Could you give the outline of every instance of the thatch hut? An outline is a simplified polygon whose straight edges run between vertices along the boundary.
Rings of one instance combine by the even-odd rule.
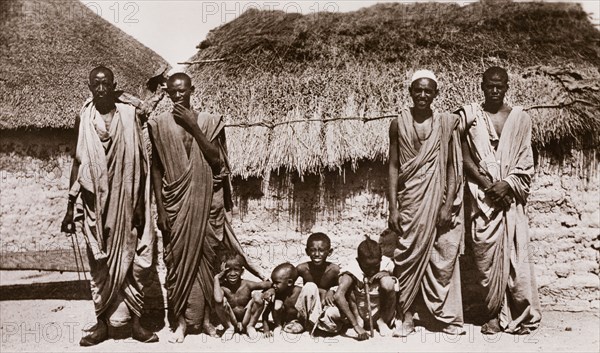
[[[75,143],[74,120],[88,94],[87,75],[93,67],[102,64],[114,69],[119,88],[134,94],[143,94],[145,82],[159,69],[169,65],[160,56],[97,15],[77,0],[46,1],[16,0],[0,2],[0,135],[1,208],[0,223],[2,262],[0,268],[61,268],[62,253],[52,257],[38,257],[47,250],[72,248],[71,240],[60,234],[60,224],[64,215],[71,162],[70,155]],[[73,263],[72,253],[65,253],[70,256],[65,262]]]
[[[386,160],[390,117],[366,122],[360,120],[390,115],[409,102],[406,81],[414,69],[432,68],[441,80],[441,96],[435,100],[436,109],[452,110],[467,102],[482,101],[479,85],[481,74],[490,65],[506,66],[510,74],[509,103],[525,106],[535,122],[534,143],[538,170],[529,207],[532,231],[532,256],[535,261],[544,303],[558,308],[577,309],[598,307],[598,175],[600,84],[600,35],[579,5],[558,3],[520,3],[488,1],[461,6],[451,3],[381,4],[348,13],[320,13],[305,15],[272,11],[251,10],[213,31],[200,43],[188,69],[197,87],[195,102],[200,109],[222,113],[230,124],[227,135],[239,213],[235,227],[250,251],[267,268],[284,259],[294,262],[303,257],[306,234],[320,228],[332,236],[336,245],[336,259],[343,262],[353,257],[356,244],[365,233],[376,236],[386,228]],[[468,255],[463,261],[468,268]]]

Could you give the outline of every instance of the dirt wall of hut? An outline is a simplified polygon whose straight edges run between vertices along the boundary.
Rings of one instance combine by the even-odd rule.
[[[298,263],[307,259],[304,253],[305,239],[313,231],[323,231],[331,236],[335,249],[331,260],[344,264],[354,257],[356,245],[367,235],[376,238],[387,227],[386,166],[381,160],[358,163],[355,169],[348,165],[338,170],[300,177],[284,171],[274,172],[268,177],[245,180],[234,178],[234,228],[248,255],[266,271],[283,261]],[[527,210],[530,220],[530,257],[534,264],[542,303],[546,308],[571,311],[596,310],[600,309],[599,286],[600,223],[599,162],[581,159],[581,153],[560,162],[547,158],[539,158]],[[66,205],[71,159],[76,137],[71,133],[58,131],[24,132],[0,132],[0,249],[1,253],[30,252],[71,248],[71,240],[60,233],[60,225]],[[477,299],[472,282],[472,266],[468,247],[461,261],[463,276],[463,292],[466,305]]]

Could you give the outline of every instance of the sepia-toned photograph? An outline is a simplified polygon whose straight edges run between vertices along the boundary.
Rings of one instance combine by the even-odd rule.
[[[0,0],[0,352],[600,352],[600,3],[596,0],[419,0],[271,0]]]

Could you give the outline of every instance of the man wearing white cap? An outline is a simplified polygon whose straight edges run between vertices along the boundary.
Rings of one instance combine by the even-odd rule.
[[[432,328],[450,334],[464,334],[458,257],[462,249],[462,227],[459,223],[462,212],[462,160],[458,128],[459,116],[448,113],[432,112],[431,104],[438,93],[438,82],[434,73],[428,70],[418,70],[413,74],[409,89],[414,107],[402,109],[395,120],[391,122],[390,133],[388,195],[389,205],[389,227],[398,234],[398,244],[394,253],[395,269],[394,275],[398,277],[400,288],[396,317],[394,336],[404,336],[414,332],[413,313],[418,312],[421,318],[432,316],[436,320]]]

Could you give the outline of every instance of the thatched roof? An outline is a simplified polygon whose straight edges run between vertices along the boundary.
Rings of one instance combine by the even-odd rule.
[[[72,128],[75,117],[83,102],[89,95],[87,76],[92,67],[102,64],[114,70],[119,88],[138,95],[142,86],[160,67],[169,65],[157,54],[97,15],[77,0],[44,1],[24,0],[0,1],[0,89],[0,129],[35,128]]]
[[[440,95],[433,104],[439,110],[453,110],[465,103],[482,100],[479,84],[482,72],[491,65],[503,65],[509,70],[511,88],[507,97],[509,103],[527,106],[535,122],[534,145],[538,151],[568,151],[572,148],[598,150],[600,130],[600,98],[599,49],[600,35],[579,5],[558,3],[519,3],[490,1],[462,6],[452,3],[382,4],[347,13],[321,13],[306,15],[269,11],[250,10],[235,20],[211,31],[191,61],[226,59],[219,62],[190,65],[188,72],[193,76],[197,89],[195,98],[199,108],[224,114],[230,123],[248,123],[266,121],[267,125],[249,128],[233,127],[228,129],[228,141],[234,174],[244,177],[257,176],[282,168],[303,173],[338,168],[345,163],[367,159],[384,160],[387,155],[389,118],[365,123],[358,121],[306,122],[269,127],[269,123],[307,119],[321,120],[348,116],[373,117],[397,112],[400,105],[410,104],[406,82],[413,70],[424,67],[434,70],[442,82]]]

